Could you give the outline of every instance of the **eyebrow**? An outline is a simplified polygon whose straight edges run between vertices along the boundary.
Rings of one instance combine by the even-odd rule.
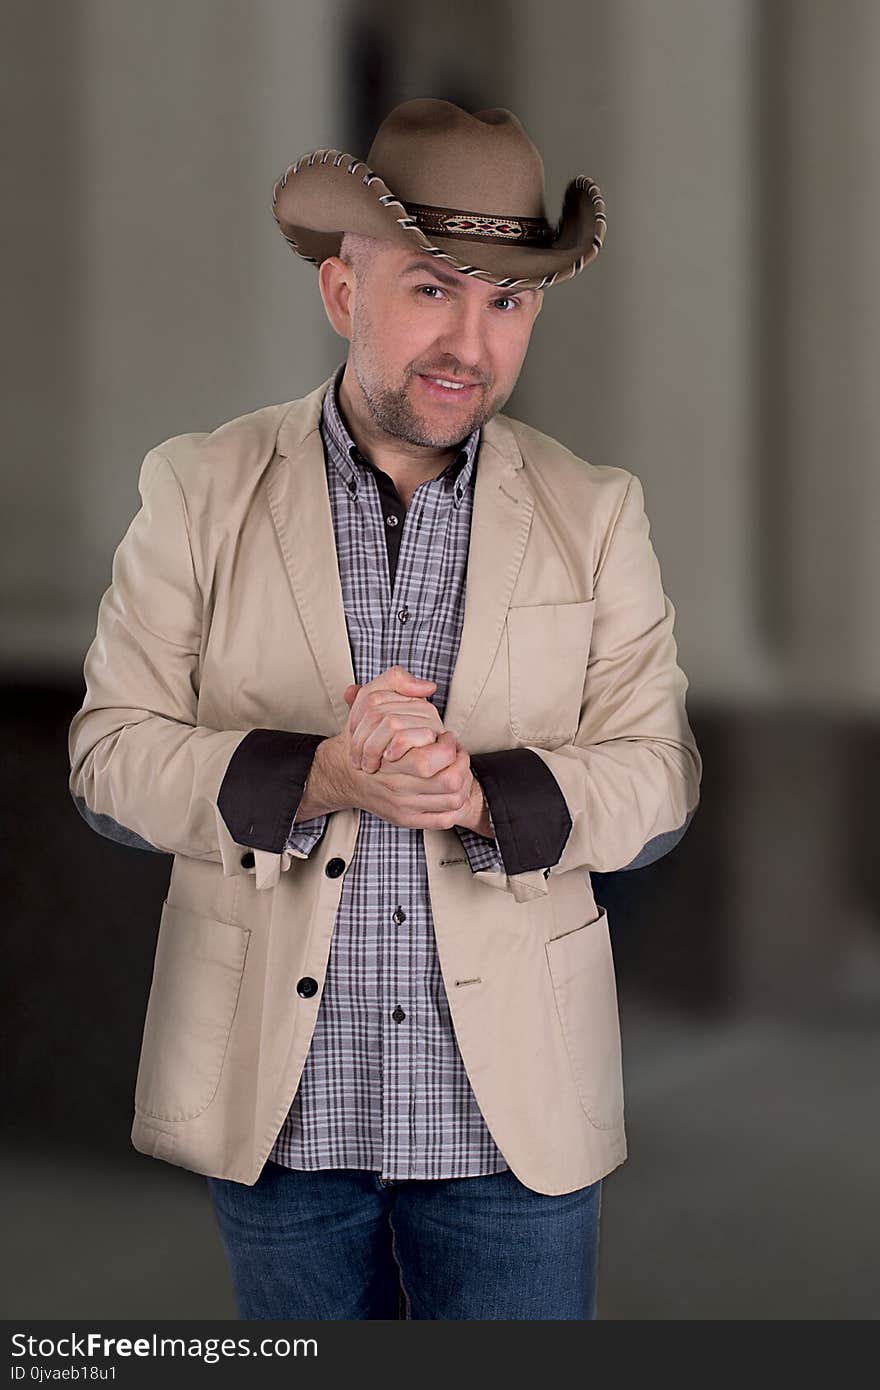
[[[407,264],[400,273],[401,278],[417,273],[430,274],[442,282],[454,288],[459,288],[463,277],[460,272],[451,272],[443,269],[438,265],[427,259],[421,258]],[[514,289],[504,290],[507,295],[513,296],[536,293],[536,290]],[[495,285],[494,289],[501,289],[505,288]]]

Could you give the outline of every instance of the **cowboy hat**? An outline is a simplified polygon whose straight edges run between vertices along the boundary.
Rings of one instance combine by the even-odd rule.
[[[595,258],[603,244],[606,225],[604,200],[596,182],[580,174],[566,185],[560,221],[553,227],[546,220],[543,159],[514,113],[502,107],[470,113],[444,99],[416,98],[396,106],[379,126],[365,162],[335,149],[317,149],[300,156],[273,185],[272,213],[285,239],[297,254],[316,265],[339,252],[344,230],[390,241],[440,259],[465,274],[508,288],[542,288],[573,277]]]

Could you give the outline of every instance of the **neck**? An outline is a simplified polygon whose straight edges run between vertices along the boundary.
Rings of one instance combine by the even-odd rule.
[[[362,390],[348,358],[337,392],[337,402],[344,424],[361,453],[374,465],[392,478],[402,498],[407,499],[421,482],[436,477],[460,452],[463,441],[444,448],[414,444],[387,434],[379,428],[369,412]]]

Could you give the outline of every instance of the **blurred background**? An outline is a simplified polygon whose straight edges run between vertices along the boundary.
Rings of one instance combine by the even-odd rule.
[[[2,519],[3,876],[11,890],[5,921],[5,1317],[235,1317],[232,1293],[203,1178],[136,1153],[129,1141],[134,1082],[158,925],[172,860],[103,840],[79,816],[68,792],[67,728],[84,695],[82,668],[116,547],[138,507],[137,472],[154,443],[312,390],[346,354],[324,317],[315,270],[287,247],[271,216],[272,183],[303,152],[333,145],[364,159],[379,121],[399,100],[433,94],[472,109],[513,108],[544,156],[550,221],[575,173],[597,179],[607,203],[608,235],[600,257],[574,280],[548,291],[509,413],[549,433],[591,462],[630,469],[642,480],[704,768],[701,807],[681,844],[649,869],[593,878],[611,921],[621,1007],[629,1157],[604,1183],[599,1317],[610,1319],[864,1319],[878,1316],[880,979],[880,619],[879,468],[880,3],[868,0],[527,0],[435,1],[85,0],[46,7],[15,0],[3,8],[6,467]]]

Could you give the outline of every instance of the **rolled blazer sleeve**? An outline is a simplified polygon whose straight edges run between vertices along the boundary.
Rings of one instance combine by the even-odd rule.
[[[314,837],[315,821],[294,823],[295,815],[302,798],[315,753],[326,735],[257,728],[249,731],[233,753],[218,793],[218,807],[229,830],[238,842],[272,853],[281,854],[304,825],[310,828],[303,845]],[[326,816],[317,819],[326,824]]]
[[[471,766],[484,789],[501,861],[507,874],[516,876],[532,870],[548,868],[556,863],[571,826],[571,818],[563,795],[552,773],[531,748],[523,747],[470,755]]]
[[[97,833],[138,848],[223,863],[224,874],[254,872],[258,887],[271,887],[291,859],[283,847],[302,791],[303,739],[319,742],[321,736],[274,731],[218,730],[197,723],[202,599],[190,545],[185,500],[172,464],[155,448],[144,457],[138,483],[142,504],[113,555],[111,583],[100,601],[96,634],[84,658],[85,698],[69,727],[70,792],[79,813]],[[253,762],[254,747],[266,752],[258,736],[267,732],[288,751],[288,757]],[[221,814],[221,799],[232,812],[229,824]],[[240,796],[243,782],[249,785],[250,800]],[[264,779],[257,788],[253,775],[258,768]]]
[[[603,872],[641,867],[668,853],[683,836],[697,808],[703,764],[686,715],[687,678],[677,663],[677,648],[673,633],[675,609],[663,590],[660,569],[650,538],[642,485],[632,474],[602,556],[594,583],[595,613],[579,723],[573,743],[551,750],[528,745],[554,780],[567,807],[568,827],[546,779],[546,806],[557,805],[546,827],[536,833],[535,864],[542,858],[559,873],[574,869]],[[493,807],[493,817],[506,858],[504,837]],[[525,847],[525,838],[517,832],[517,841]]]

